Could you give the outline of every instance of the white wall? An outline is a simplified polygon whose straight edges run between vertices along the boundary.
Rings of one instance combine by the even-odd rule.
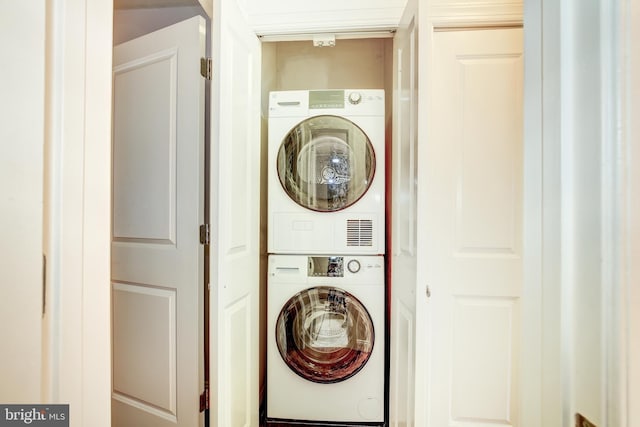
[[[34,0],[26,2],[4,2],[0,8],[0,50],[3,54],[3,64],[0,68],[0,116],[2,120],[0,127],[0,273],[0,394],[0,403],[36,403],[40,402],[42,281],[44,108],[45,86],[45,28],[46,0]]]

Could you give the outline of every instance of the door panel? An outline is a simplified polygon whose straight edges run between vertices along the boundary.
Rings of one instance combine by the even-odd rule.
[[[518,315],[514,298],[455,297],[453,305],[452,322],[453,326],[451,382],[451,417],[455,420],[465,420],[480,419],[506,423],[511,423],[511,412],[512,379],[514,359],[514,333],[518,328],[514,323]]]
[[[211,361],[211,385],[212,425],[221,427],[258,426],[259,390],[259,339],[260,171],[260,42],[248,26],[246,19],[235,0],[222,0],[214,3],[212,41],[213,55],[212,108],[212,180],[211,189],[212,211],[211,301],[212,311],[211,322],[212,340]]]
[[[114,282],[112,297],[113,304],[114,356],[113,388],[118,400],[145,411],[177,423],[176,414],[177,399],[175,386],[177,377],[176,368],[176,293],[174,289],[164,289],[132,284]],[[158,329],[156,325],[170,325],[161,333],[148,333]]]
[[[113,426],[196,426],[202,423],[199,407],[199,396],[203,388],[203,361],[201,353],[203,338],[202,310],[203,248],[199,241],[199,226],[204,220],[204,81],[199,73],[200,57],[204,55],[204,19],[196,17],[115,47],[113,79],[113,213],[112,236],[112,326],[113,371],[112,412]]]
[[[520,313],[520,300],[522,289],[522,206],[523,201],[522,100],[522,29],[494,29],[438,32],[433,33],[433,59],[431,127],[425,154],[426,211],[425,272],[432,295],[429,305],[431,362],[428,381],[431,398],[427,416],[432,426],[474,425],[491,426],[518,425]]]
[[[389,418],[391,426],[415,426],[415,370],[416,292],[417,191],[416,183],[417,171],[417,73],[418,69],[417,30],[417,1],[409,1],[401,24],[394,38],[394,100],[392,170],[391,178],[392,200],[391,230],[392,234],[390,269],[391,273],[390,383],[390,399]]]
[[[119,65],[114,74],[114,98],[118,104],[114,111],[114,139],[113,152],[116,156],[113,165],[114,182],[113,195],[114,214],[113,223],[113,237],[115,241],[136,239],[140,241],[164,241],[169,244],[175,244],[176,136],[172,131],[176,125],[175,104],[177,95],[174,88],[177,84],[177,51],[172,50]],[[135,93],[145,95],[140,97],[128,96]],[[156,90],[164,86],[169,90]],[[155,120],[151,118],[163,118],[166,120]],[[155,214],[148,215],[149,210]]]

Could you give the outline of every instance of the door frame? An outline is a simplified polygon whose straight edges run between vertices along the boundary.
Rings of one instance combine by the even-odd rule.
[[[573,98],[572,76],[579,72],[579,65],[573,56],[572,43],[579,22],[575,22],[580,6],[572,2],[560,4],[551,0],[525,0],[525,76],[525,147],[536,151],[526,161],[534,175],[527,177],[531,190],[540,193],[542,205],[525,207],[530,214],[526,241],[531,254],[526,261],[525,291],[535,298],[528,302],[527,311],[538,314],[538,323],[527,325],[531,337],[535,332],[539,339],[522,343],[530,361],[541,367],[542,376],[525,381],[523,392],[523,426],[570,425],[577,410],[573,380],[575,376],[574,355],[575,324],[573,302],[575,298],[570,265],[574,263],[575,231],[571,225],[574,206],[566,197],[572,190],[571,182],[575,160],[570,150],[572,131],[564,118],[570,119],[583,111]],[[640,317],[630,309],[640,303],[640,293],[631,286],[640,280],[640,271],[637,267],[640,219],[640,212],[631,195],[640,188],[637,161],[632,145],[639,145],[633,138],[640,130],[631,118],[640,112],[640,79],[637,72],[640,50],[631,46],[631,40],[639,35],[640,8],[628,1],[610,0],[599,6],[599,86],[595,90],[602,96],[600,154],[600,227],[602,264],[600,281],[601,305],[599,348],[594,349],[602,357],[600,389],[593,391],[598,397],[602,425],[630,426],[640,418],[640,411],[630,403],[640,398],[640,372],[636,361],[640,355]]]
[[[46,33],[45,76],[46,98],[43,107],[45,114],[45,161],[48,165],[45,186],[50,202],[44,215],[50,231],[45,242],[51,257],[46,274],[47,288],[46,303],[50,315],[43,319],[43,335],[51,338],[42,341],[43,351],[42,403],[69,403],[72,425],[110,426],[111,372],[110,276],[111,132],[112,26],[113,0],[51,0],[46,5]]]
[[[43,401],[70,403],[72,424],[110,427],[111,364],[110,351],[110,229],[111,65],[113,0],[53,0],[47,4],[47,69],[46,130],[47,160],[51,165],[51,193],[63,196],[52,202],[45,214],[53,220],[49,245],[60,255],[48,274],[50,286],[48,300],[60,307],[43,327],[59,338],[43,344],[44,363],[50,366],[44,384]],[[526,189],[544,195],[544,210],[552,216],[533,215],[534,225],[527,225],[527,251],[531,254],[525,265],[531,275],[525,278],[525,294],[543,285],[544,298],[538,298],[527,310],[539,314],[544,321],[532,326],[530,333],[544,332],[541,342],[526,342],[523,347],[535,350],[531,359],[542,366],[546,378],[534,380],[523,392],[524,399],[528,390],[543,390],[523,405],[523,416],[532,420],[532,426],[555,425],[561,420],[562,390],[554,381],[561,378],[556,329],[559,307],[553,291],[558,283],[557,260],[549,247],[554,248],[557,238],[552,232],[559,226],[559,218],[554,215],[554,207],[559,201],[555,189],[560,181],[557,153],[553,149],[558,140],[558,122],[553,120],[559,80],[553,78],[553,71],[560,68],[560,59],[552,43],[561,30],[562,22],[555,0],[529,0],[525,3],[525,50],[527,57],[525,89],[529,95],[525,110],[526,145],[544,147],[544,158],[526,159],[532,178],[525,183]],[[640,213],[629,208],[635,206],[631,193],[640,187],[637,162],[630,162],[638,155],[632,152],[632,134],[640,131],[631,118],[640,113],[637,97],[628,94],[625,115],[617,117],[628,134],[623,135],[625,168],[619,202],[627,208],[621,232],[640,229]],[[617,326],[632,326],[621,339],[623,349],[620,378],[627,378],[627,372],[633,373],[625,389],[618,380],[620,401],[631,402],[640,398],[638,366],[628,363],[638,359],[639,349],[629,344],[640,342],[637,314],[624,311]],[[638,6],[627,6],[620,9],[620,19],[629,24],[620,27],[619,39],[625,48],[640,26]],[[640,53],[636,47],[625,60],[618,58],[626,87],[632,87],[637,96],[640,79],[632,70],[638,67]],[[631,285],[640,279],[640,272],[636,267],[625,272],[626,289],[616,293],[615,298],[628,297],[625,307],[640,305],[640,293],[632,292]],[[624,244],[625,251],[616,260],[626,266],[637,266],[632,249],[637,249],[640,239],[636,231]],[[635,408],[621,408],[626,422],[640,415]],[[535,240],[535,229],[543,232],[541,239]]]
[[[621,384],[616,384],[621,393],[617,400],[624,402],[621,408],[620,426],[638,425],[640,421],[640,405],[631,403],[640,401],[640,313],[632,308],[640,306],[640,290],[637,285],[640,281],[640,203],[631,195],[640,193],[640,122],[638,118],[640,114],[640,44],[632,42],[640,38],[640,6],[637,2],[627,1],[621,8],[621,51],[627,54],[620,71],[621,76],[620,93],[624,94],[620,119],[623,131],[621,144],[625,170],[622,174],[622,189],[623,221],[621,232],[623,239],[623,252],[619,271],[622,275],[621,286],[621,300],[626,302],[621,310],[620,323],[614,325],[619,331],[623,331],[620,338],[622,344],[618,355],[623,362],[619,374]]]

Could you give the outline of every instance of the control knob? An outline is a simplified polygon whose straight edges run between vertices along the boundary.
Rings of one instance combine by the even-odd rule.
[[[360,271],[361,267],[361,265],[359,261],[355,259],[351,259],[347,264],[347,268],[349,271],[350,272],[355,274],[356,273]]]
[[[349,94],[348,99],[351,104],[356,105],[360,103],[362,99],[362,95],[358,92],[353,92]]]

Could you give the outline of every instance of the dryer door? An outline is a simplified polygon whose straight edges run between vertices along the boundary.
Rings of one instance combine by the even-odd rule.
[[[334,383],[346,380],[354,375],[367,363],[374,345],[374,330],[371,317],[362,303],[351,294],[338,288],[321,286],[305,290],[291,297],[281,311],[276,324],[276,339],[278,350],[284,361],[293,371],[304,379],[318,383]]]
[[[349,120],[338,116],[322,115],[309,118],[300,123],[289,132],[281,143],[277,159],[277,170],[280,182],[290,198],[300,205],[311,210],[323,212],[330,212],[347,208],[356,202],[366,193],[372,182],[375,171],[375,153],[371,142],[362,129]]]

